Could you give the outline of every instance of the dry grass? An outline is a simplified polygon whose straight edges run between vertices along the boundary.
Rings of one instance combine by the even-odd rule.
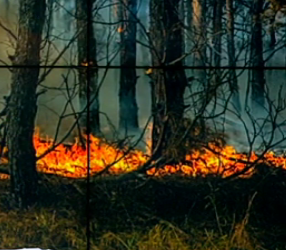
[[[266,250],[285,250],[285,223],[279,224],[285,211],[283,203],[279,203],[266,206],[269,202],[275,202],[284,193],[281,186],[273,186],[278,180],[268,181],[266,186],[260,187],[258,194],[251,189],[253,185],[257,188],[258,178],[251,180],[240,180],[231,183],[210,197],[209,186],[205,179],[191,180],[184,179],[183,182],[170,177],[160,181],[149,181],[144,185],[140,185],[136,182],[123,183],[110,179],[96,182],[92,187],[91,208],[92,212],[91,243],[91,250]],[[77,192],[73,185],[68,183],[55,183],[51,181],[48,192],[43,194],[41,202],[36,207],[26,211],[19,211],[9,207],[4,198],[9,190],[9,182],[2,180],[0,184],[0,196],[2,200],[0,204],[0,249],[31,247],[49,248],[55,250],[86,249],[84,193]],[[270,221],[266,221],[266,214],[278,217],[278,223],[274,220],[275,225]],[[84,190],[85,185],[77,184]],[[274,207],[275,213],[270,213]],[[281,213],[277,210],[280,205]]]
[[[146,231],[138,231],[115,233],[110,231],[102,233],[100,237],[95,237],[96,234],[92,234],[92,250],[216,250],[214,249],[223,250],[240,249],[251,250],[262,249],[257,245],[253,245],[253,240],[244,226],[242,229],[238,224],[233,233],[229,235],[219,235],[217,232],[208,230],[202,231],[194,229],[188,231],[184,231],[168,222],[162,221]],[[14,248],[33,247],[50,248],[55,250],[60,249],[86,249],[86,244],[85,227],[81,225],[74,219],[75,215],[71,212],[65,211],[66,217],[59,216],[57,212],[45,209],[37,210],[33,209],[28,212],[13,211],[0,213],[0,248]]]
[[[74,215],[69,211],[66,218],[58,216],[56,212],[45,209],[35,210],[33,209],[28,212],[13,211],[0,213],[0,248],[18,248],[39,246],[45,248],[59,249],[58,245],[63,249],[70,247],[73,249],[85,249],[85,229],[78,225],[78,222],[74,219]]]

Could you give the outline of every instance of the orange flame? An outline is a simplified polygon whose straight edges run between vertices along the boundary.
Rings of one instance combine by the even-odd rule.
[[[213,144],[209,144],[209,148],[202,151],[196,151],[186,156],[186,161],[188,165],[183,164],[174,166],[168,165],[158,170],[154,168],[146,172],[150,175],[159,176],[176,173],[191,176],[205,176],[209,174],[214,174],[226,177],[244,169],[250,163],[255,161],[259,158],[255,153],[251,153],[250,157],[244,154],[237,153],[234,147],[228,145],[222,149]],[[110,174],[120,174],[132,171],[143,165],[149,158],[144,152],[137,150],[128,151],[128,148],[119,149],[109,144],[103,140],[91,136],[90,141],[90,173],[91,175],[108,168],[107,172]],[[68,147],[63,144],[58,145],[55,149],[38,160],[37,169],[39,172],[50,173],[73,178],[82,178],[87,176],[88,162],[87,150],[83,148],[78,141]],[[38,130],[34,136],[34,145],[38,156],[40,156],[55,145],[54,140],[47,138],[44,141],[39,134]],[[273,152],[269,152],[264,156],[263,160],[268,162],[275,166],[280,166],[286,169],[286,159],[282,156],[276,156]],[[245,177],[249,176],[253,173],[253,169],[246,171]],[[4,159],[1,159],[1,165],[8,161]],[[5,175],[1,175],[0,178],[6,178]]]
[[[124,27],[118,27],[117,31],[118,33],[122,33],[124,31]]]
[[[91,136],[90,141],[90,165],[90,174],[93,174],[103,170],[107,167],[109,167],[108,173],[117,174],[128,172],[134,170],[146,161],[147,158],[142,151],[134,151],[126,153],[127,149],[120,150],[112,146],[100,139]],[[38,171],[48,173],[55,173],[63,176],[78,178],[87,176],[87,170],[88,154],[87,149],[84,149],[80,144],[78,140],[68,149],[65,145],[61,144],[54,150],[42,158],[38,162]],[[43,141],[37,133],[34,137],[34,143],[36,150],[38,156],[42,155],[48,149],[52,147],[54,143],[51,139]]]

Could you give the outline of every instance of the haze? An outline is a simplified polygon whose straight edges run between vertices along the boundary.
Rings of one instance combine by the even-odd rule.
[[[69,74],[68,81],[69,86],[73,86],[77,84],[76,71],[67,69],[53,69],[42,84],[49,88],[47,92],[39,97],[39,101],[38,114],[36,123],[41,129],[42,134],[54,136],[60,114],[63,110],[66,103],[67,93],[63,90],[55,90],[63,84],[64,76]],[[75,21],[72,16],[75,10],[74,1],[61,0],[53,14],[53,19],[50,32],[50,39],[54,45],[49,48],[46,46],[43,52],[43,61],[49,50],[49,60],[48,64],[52,62],[63,48],[67,45],[72,38],[75,32]],[[106,114],[116,127],[118,123],[118,102],[119,80],[119,69],[109,69],[100,91],[100,108],[102,112]],[[99,63],[101,66],[106,65],[107,49],[108,48],[110,59],[118,49],[118,41],[117,30],[118,26],[112,25],[96,24],[95,27],[98,41],[98,59],[102,59]],[[145,69],[138,69],[137,99],[139,110],[140,127],[143,127],[150,115],[151,106],[150,95],[149,78],[145,73]],[[17,0],[0,0],[0,20],[3,25],[16,34],[17,24]],[[277,100],[277,95],[282,85],[283,96],[284,96],[286,83],[286,70],[270,70],[265,73],[271,99]],[[266,64],[268,66],[286,66],[285,32],[281,29],[277,34],[277,44],[276,48],[285,47],[278,50]],[[0,64],[10,63],[7,54],[13,55],[12,39],[0,26]],[[138,28],[138,39],[143,43],[147,44],[148,42],[142,28],[143,25],[148,31],[148,1],[142,1],[139,5],[138,12],[138,16],[142,23]],[[2,103],[3,95],[8,95],[11,81],[11,75],[8,69],[0,68],[0,99]],[[97,21],[109,23],[113,20],[112,16],[116,11],[104,6],[109,6],[109,1],[99,0],[100,9]],[[64,56],[56,65],[65,65],[76,64],[76,43],[74,42]],[[138,44],[137,57],[138,66],[147,65],[150,63],[150,57],[148,49]],[[248,73],[246,70],[239,78],[240,93],[242,104],[244,102],[248,79]],[[68,117],[63,120],[60,127],[60,135],[63,136],[72,124],[74,119],[73,117]],[[236,37],[237,52],[242,50],[238,47],[243,44],[240,39],[248,39],[245,32],[237,32]],[[248,45],[240,55],[240,60],[237,66],[244,66],[249,48]],[[245,136],[241,130],[241,125],[236,125],[235,130],[240,133],[240,138],[232,138],[231,143],[235,143],[237,139],[244,141],[246,140]],[[102,130],[108,133],[109,128],[108,123],[104,116],[101,117]],[[267,46],[269,36],[266,32],[265,39],[265,58],[272,52]],[[226,118],[236,124],[237,120],[228,113]],[[118,55],[113,61],[112,65],[119,65]],[[78,105],[76,95],[73,102],[77,111]],[[286,23],[281,16],[277,15],[280,23]],[[104,69],[100,69],[100,79],[102,79]],[[226,129],[233,132],[233,125],[231,125]],[[237,22],[243,23],[242,18],[237,17]],[[65,113],[72,113],[70,106]],[[223,60],[222,64],[227,66],[227,60]],[[186,74],[193,75],[189,69]],[[207,43],[211,47],[211,38]],[[224,54],[226,59],[226,48],[224,47]],[[240,15],[247,15],[247,13],[240,12]],[[186,100],[189,104],[192,101]],[[267,32],[267,27],[265,24],[265,29]],[[236,72],[240,73],[241,69]]]

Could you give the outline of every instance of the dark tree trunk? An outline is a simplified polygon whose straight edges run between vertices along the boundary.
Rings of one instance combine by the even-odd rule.
[[[222,50],[221,46],[222,34],[222,11],[223,5],[222,0],[217,0],[213,2],[213,54],[213,58],[211,54],[211,58],[213,59],[213,63],[215,69],[213,70],[212,81],[211,83],[215,90],[221,83],[221,68],[220,70],[221,62],[221,56]],[[214,112],[216,109],[217,102],[215,100],[213,110]],[[216,96],[213,98],[217,98],[216,95],[217,91],[215,91],[214,95]]]
[[[215,84],[219,84],[221,80],[221,72],[220,68],[221,64],[221,55],[222,51],[221,47],[222,29],[222,11],[223,5],[222,0],[216,0],[215,2],[214,0],[213,13],[214,24],[213,27],[213,32],[214,56],[214,64],[215,68],[214,75],[214,82]]]
[[[251,47],[250,58],[251,62],[251,66],[255,68],[251,70],[250,78],[250,82],[252,89],[252,108],[257,109],[261,108],[261,106],[264,106],[265,100],[265,79],[263,67],[264,67],[263,52],[262,21],[260,17],[263,10],[263,0],[253,0],[252,11],[252,28]]]
[[[191,53],[190,52],[193,46],[192,35],[192,28],[193,30],[192,21],[193,19],[192,0],[183,0],[185,1],[186,17],[186,21],[188,29],[187,28],[186,37],[185,48],[187,53]],[[190,55],[185,59],[187,66],[192,66],[193,64],[193,60],[192,55]]]
[[[270,18],[269,23],[270,21],[270,30],[269,28],[270,36],[270,42],[269,47],[271,48],[275,48],[276,42],[275,26],[275,14],[274,16]]]
[[[227,23],[227,43],[228,63],[230,68],[229,71],[229,84],[232,96],[232,101],[235,108],[240,114],[241,111],[241,105],[240,100],[238,83],[236,75],[236,60],[235,55],[236,49],[235,51],[234,30],[234,17],[233,0],[226,0]]]
[[[137,81],[136,68],[136,41],[137,23],[136,19],[137,9],[137,0],[123,0],[120,6],[120,11],[119,15],[122,22],[119,30],[120,32],[120,63],[121,67],[120,72],[120,79],[119,102],[119,128],[123,130],[134,130],[138,129],[138,109],[136,99],[136,85]]]
[[[179,18],[182,24],[185,25],[185,17],[186,11],[185,0],[180,0],[179,3],[178,12],[179,10]],[[182,40],[182,50],[183,54],[187,53],[186,49],[185,32],[183,32],[182,35],[183,35]],[[182,65],[185,66],[186,64],[186,60],[185,58],[182,62]]]
[[[185,156],[184,147],[180,147],[179,143],[185,106],[184,105],[184,94],[187,82],[184,70],[182,67],[182,60],[178,60],[183,55],[182,43],[183,39],[182,30],[179,20],[178,5],[180,0],[169,0],[167,1],[155,0],[150,1],[150,32],[152,51],[152,66],[159,66],[167,65],[176,60],[177,61],[167,68],[159,69],[154,69],[152,75],[152,106],[153,116],[152,145],[153,153],[155,153],[155,157],[165,156],[168,159],[174,161],[180,160]]]
[[[8,128],[7,135],[7,143],[9,151],[8,155],[11,177],[11,190],[17,206],[21,208],[25,208],[35,203],[37,199],[37,187],[36,154],[33,142],[34,125],[37,108],[37,99],[36,94],[39,72],[39,68],[35,67],[40,65],[40,50],[41,38],[45,17],[45,0],[20,0],[19,15],[18,40],[13,64],[27,66],[26,68],[13,68],[11,89],[7,119]],[[28,66],[33,65],[33,67]]]
[[[93,135],[97,135],[100,131],[99,106],[99,101],[98,97],[99,93],[98,86],[98,70],[95,68],[90,68],[88,73],[86,69],[82,68],[78,71],[79,91],[79,96],[80,110],[83,112],[80,120],[80,124],[84,132],[87,133],[86,128],[88,122],[92,131],[90,131]],[[84,66],[90,65],[91,66],[97,66],[96,50],[96,41],[94,31],[92,25],[88,25],[88,8],[90,8],[87,3],[87,0],[76,0],[77,12],[77,29],[79,33],[77,42],[78,52],[78,64]],[[87,105],[89,105],[89,121],[87,121],[88,116],[87,111]],[[88,90],[90,94],[90,102],[88,103],[87,97],[88,95]]]
[[[186,15],[186,21],[189,28],[189,32],[191,35],[192,28],[193,12],[193,5],[192,0],[183,0],[185,1]]]

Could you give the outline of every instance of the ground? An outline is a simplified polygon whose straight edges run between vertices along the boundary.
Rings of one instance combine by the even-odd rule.
[[[263,167],[250,179],[239,179],[227,182],[215,177],[200,178],[180,177],[174,175],[161,178],[150,178],[146,181],[131,179],[127,181],[113,176],[108,176],[94,180],[91,184],[90,214],[91,224],[91,249],[110,250],[116,249],[141,250],[170,250],[181,249],[185,250],[227,249],[245,249],[249,250],[260,249],[279,250],[285,249],[286,218],[285,213],[286,204],[285,193],[285,171],[273,173],[271,169]],[[8,201],[9,183],[6,179],[1,181],[0,232],[0,248],[11,248],[34,247],[57,249],[86,249],[86,183],[81,180],[70,180],[60,177],[43,175],[46,180],[40,191],[41,197],[36,207],[24,212],[15,210]]]

